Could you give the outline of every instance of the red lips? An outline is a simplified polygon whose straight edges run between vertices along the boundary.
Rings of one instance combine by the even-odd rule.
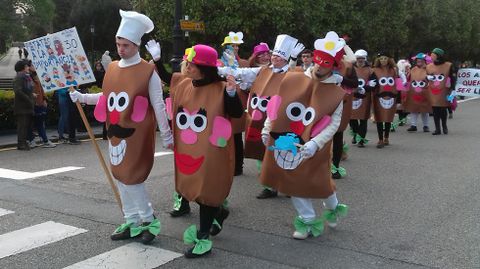
[[[413,96],[412,94],[412,99],[417,103],[421,103],[425,101],[426,98],[423,95],[415,94]]]
[[[203,163],[204,159],[204,155],[197,158],[195,158],[187,154],[182,154],[177,152],[176,151],[174,155],[175,161],[175,163],[179,170],[182,174],[190,175],[195,173],[195,172],[199,170],[199,169]]]
[[[256,142],[261,141],[261,132],[260,130],[253,127],[248,127],[246,134],[246,139],[247,141],[251,141]]]
[[[443,89],[437,88],[432,88],[431,90],[432,94],[437,95],[441,94],[442,90]]]

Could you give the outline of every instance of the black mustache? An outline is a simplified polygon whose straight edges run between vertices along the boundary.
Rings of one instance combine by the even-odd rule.
[[[305,144],[305,143],[301,136],[299,136],[291,132],[280,132],[282,133],[274,132],[270,132],[270,136],[276,140],[281,136],[286,136],[288,134],[294,135],[295,138],[299,138],[300,142],[299,144]]]
[[[366,95],[365,94],[357,93],[359,92],[355,93],[354,92],[354,97],[358,99],[362,99],[366,98]]]
[[[395,98],[397,95],[391,92],[384,91],[386,92],[377,93],[376,96],[381,97],[388,97]]]
[[[120,126],[115,124],[110,124],[107,131],[107,136],[110,138],[114,137],[121,138],[127,138],[131,136],[135,131],[135,129],[133,128],[124,128]]]

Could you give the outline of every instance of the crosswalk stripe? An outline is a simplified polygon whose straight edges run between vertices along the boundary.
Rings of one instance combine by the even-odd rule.
[[[86,230],[63,224],[51,221],[50,221],[0,235],[0,259],[23,252],[52,243],[53,243],[72,236],[87,232]]]
[[[182,256],[182,254],[163,249],[134,242],[101,254],[64,268],[65,269],[95,269],[99,268],[106,269],[129,269],[133,268],[140,269],[149,269],[157,267]]]
[[[164,156],[173,154],[173,152],[155,152],[154,157]]]
[[[14,211],[12,211],[0,208],[0,216],[6,215],[9,214],[14,213]]]

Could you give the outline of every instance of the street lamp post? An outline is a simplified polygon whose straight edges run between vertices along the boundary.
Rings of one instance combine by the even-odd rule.
[[[91,39],[91,48],[92,60],[91,64],[94,65],[95,58],[94,47],[94,39],[95,29],[95,25],[93,24],[90,25]]]
[[[180,66],[183,56],[184,52],[184,48],[183,35],[180,25],[180,21],[182,18],[182,0],[175,0],[175,14],[173,32],[173,56],[171,60],[172,68],[173,71],[176,72],[180,71]]]

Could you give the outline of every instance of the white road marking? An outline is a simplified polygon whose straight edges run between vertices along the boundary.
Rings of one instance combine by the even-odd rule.
[[[479,99],[480,97],[473,97],[471,98],[470,98],[462,100],[457,100],[457,103],[462,103],[468,101]]]
[[[40,224],[28,227],[8,233],[0,235],[0,259],[23,252],[52,243],[53,243],[72,236],[87,232],[87,230],[82,229],[50,221]]]
[[[99,268],[106,269],[129,269],[133,268],[140,269],[148,269],[155,268],[182,256],[182,254],[151,246],[147,246],[139,243],[131,243],[101,254],[80,262],[64,268],[65,269],[95,269]]]
[[[80,169],[81,169],[85,168],[83,167],[67,166],[69,167],[64,167],[36,172],[26,172],[15,170],[0,168],[0,178],[5,178],[19,180],[29,179],[48,175],[61,173]]]
[[[9,214],[14,213],[14,211],[7,210],[2,208],[0,208],[0,216],[6,215]]]
[[[155,152],[154,157],[164,156],[166,155],[170,155],[174,153],[170,151],[168,152]]]

